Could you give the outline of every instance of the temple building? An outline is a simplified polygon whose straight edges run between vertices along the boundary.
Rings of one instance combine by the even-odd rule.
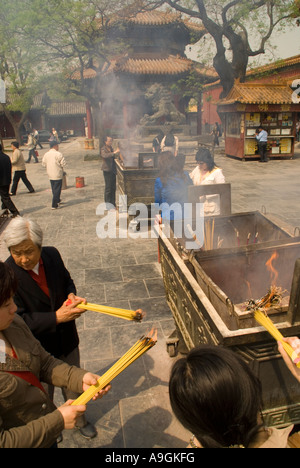
[[[187,126],[186,112],[189,102],[189,98],[183,98],[178,87],[182,81],[193,71],[201,83],[209,83],[217,80],[217,75],[215,71],[187,58],[184,51],[188,45],[198,41],[205,33],[203,26],[188,19],[182,19],[180,15],[158,11],[152,11],[110,22],[108,41],[123,41],[126,45],[124,53],[110,58],[109,62],[103,65],[98,70],[96,60],[84,73],[84,78],[91,81],[91,86],[95,86],[95,81],[99,79],[99,87],[102,115],[102,123],[104,129],[120,136],[129,137],[139,126],[146,127],[155,127],[167,123],[176,125]],[[73,74],[73,79],[80,78],[79,72]]]

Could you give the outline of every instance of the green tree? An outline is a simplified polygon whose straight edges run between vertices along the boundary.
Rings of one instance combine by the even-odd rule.
[[[121,9],[119,0],[49,0],[23,0],[23,12],[21,16],[21,23],[22,33],[34,44],[40,59],[40,64],[43,64],[46,75],[52,74],[57,75],[57,83],[63,83],[56,92],[64,92],[65,96],[83,96],[88,100],[94,110],[93,115],[100,120],[94,126],[101,128],[99,105],[101,101],[101,86],[103,73],[110,64],[110,57],[126,49],[126,45],[116,38],[116,41],[108,41],[107,37],[112,24],[121,19],[123,15],[135,14],[139,9],[139,2],[126,1],[122,2]],[[88,69],[94,79],[85,79],[85,74]]]
[[[263,54],[267,43],[275,29],[280,25],[286,25],[294,20],[297,8],[294,0],[220,0],[216,1],[206,0],[163,0],[159,1],[147,0],[143,3],[145,8],[156,8],[168,5],[183,14],[201,21],[208,32],[214,40],[216,51],[213,60],[213,65],[219,75],[223,90],[222,97],[226,96],[232,87],[235,79],[245,80],[249,58]]]
[[[8,2],[0,0],[0,77],[4,81],[6,90],[6,104],[0,104],[0,110],[5,113],[14,130],[16,139],[20,142],[20,131],[31,107],[34,96],[40,91],[40,79],[39,62],[31,43],[23,35],[17,19],[22,2],[20,1]]]

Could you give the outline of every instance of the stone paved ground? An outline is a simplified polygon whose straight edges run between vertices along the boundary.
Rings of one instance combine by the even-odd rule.
[[[30,195],[20,181],[17,197],[12,198],[22,215],[36,220],[44,229],[44,245],[53,245],[58,248],[78,288],[78,294],[87,298],[91,302],[131,309],[143,308],[147,313],[147,317],[141,324],[128,322],[92,312],[85,313],[77,322],[80,338],[81,363],[84,368],[101,374],[109,367],[144,333],[154,326],[158,329],[158,344],[113,381],[112,391],[102,400],[88,404],[87,417],[98,428],[98,436],[90,441],[84,440],[77,431],[64,431],[61,448],[77,447],[128,448],[182,448],[186,446],[189,435],[174,418],[170,409],[168,397],[168,380],[170,369],[174,361],[166,351],[166,339],[175,328],[172,315],[166,303],[160,267],[157,261],[157,239],[98,239],[96,232],[96,227],[101,218],[96,212],[97,207],[103,200],[104,179],[97,160],[85,161],[84,156],[89,150],[83,150],[81,139],[73,139],[60,147],[68,162],[67,173],[68,188],[63,191],[63,209],[51,211],[51,193],[48,178],[41,164],[27,164],[27,174],[36,191]],[[300,226],[300,189],[299,180],[300,166],[299,149],[295,160],[275,160],[265,164],[254,162],[244,162],[226,158],[221,148],[216,155],[216,161],[223,168],[226,180],[232,184],[232,212],[262,210],[276,216],[282,226],[288,224],[294,228]],[[76,188],[74,179],[79,176],[84,178],[86,187]],[[8,254],[0,238],[0,259],[5,260]],[[56,391],[56,404],[62,403],[60,392]],[[39,151],[41,157],[47,149]]]

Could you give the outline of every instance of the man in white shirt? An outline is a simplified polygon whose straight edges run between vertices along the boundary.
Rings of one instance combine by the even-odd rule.
[[[256,131],[256,138],[258,143],[258,147],[259,155],[260,153],[261,162],[268,162],[267,153],[267,140],[268,134],[260,125]]]
[[[46,168],[48,176],[50,181],[52,192],[52,209],[56,209],[59,208],[60,198],[62,187],[63,175],[64,173],[63,168],[66,166],[66,162],[62,154],[58,151],[59,147],[57,141],[50,141],[50,150],[44,156],[42,161],[42,165]]]

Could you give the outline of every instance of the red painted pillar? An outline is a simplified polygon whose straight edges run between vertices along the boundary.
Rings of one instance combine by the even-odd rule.
[[[88,138],[91,139],[93,134],[93,127],[92,118],[91,107],[89,101],[86,101],[86,112],[87,116],[88,132]]]

